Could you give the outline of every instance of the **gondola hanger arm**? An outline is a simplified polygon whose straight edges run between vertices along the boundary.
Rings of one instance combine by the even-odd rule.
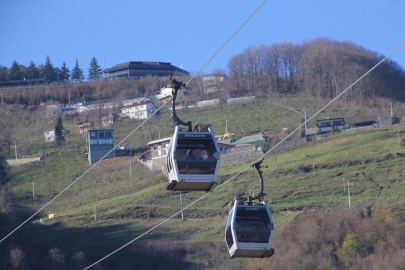
[[[173,88],[174,89],[172,93],[173,97],[172,102],[172,112],[173,126],[182,125],[187,127],[188,129],[188,131],[192,131],[192,123],[191,121],[185,122],[180,119],[177,115],[175,108],[175,104],[178,92],[183,88],[186,86],[186,85],[181,82],[179,82],[173,78],[170,78]]]

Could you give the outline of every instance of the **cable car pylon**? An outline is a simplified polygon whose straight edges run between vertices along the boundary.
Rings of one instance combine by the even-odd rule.
[[[230,255],[231,258],[238,257],[261,258],[271,257],[274,253],[274,249],[271,246],[272,239],[274,231],[274,225],[268,205],[264,198],[265,195],[263,178],[261,168],[266,168],[269,166],[261,166],[263,159],[252,164],[251,163],[252,168],[257,170],[259,175],[261,188],[259,194],[253,197],[249,196],[242,196],[236,197],[230,205],[231,210],[230,211],[228,221],[225,232],[225,238]]]

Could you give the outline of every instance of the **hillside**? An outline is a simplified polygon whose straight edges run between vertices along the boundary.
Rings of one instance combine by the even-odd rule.
[[[311,263],[320,251],[309,246],[305,239],[298,237],[286,238],[295,227],[305,223],[313,234],[319,233],[318,227],[307,225],[314,221],[321,226],[333,226],[327,222],[336,211],[342,213],[335,223],[350,221],[356,228],[346,227],[333,236],[334,246],[328,246],[331,255],[342,247],[346,236],[353,232],[362,240],[361,228],[373,221],[381,226],[401,227],[405,217],[401,206],[404,189],[402,182],[405,149],[400,146],[398,139],[404,136],[402,126],[394,130],[374,129],[367,131],[337,134],[299,146],[278,149],[266,158],[264,165],[270,165],[264,173],[266,198],[269,202],[275,219],[276,229],[274,244],[277,252],[274,258],[267,260],[229,260],[223,238],[228,211],[227,205],[235,195],[252,193],[252,186],[259,186],[258,178],[253,170],[249,170],[185,212],[186,222],[177,217],[102,263],[105,268],[132,269],[134,265],[141,269],[194,269],[206,267],[216,269],[255,269],[262,267],[288,268],[282,261],[296,261],[293,256],[308,257],[304,263]],[[180,206],[179,194],[167,192],[165,188],[166,179],[162,174],[150,172],[133,157],[104,161],[12,237],[0,248],[1,260],[6,260],[7,247],[19,247],[25,254],[24,262],[26,267],[71,269],[82,268],[117,248],[179,210]],[[75,117],[64,117],[64,126],[72,131],[72,136],[67,140],[66,147],[58,148],[49,143],[43,150],[41,123],[48,129],[52,123],[44,117],[41,108],[10,106],[2,107],[3,112],[13,115],[19,124],[12,128],[19,134],[26,132],[18,152],[26,155],[42,155],[45,151],[45,159],[39,162],[12,168],[2,180],[2,190],[8,194],[7,204],[11,210],[0,213],[8,221],[2,225],[2,236],[8,232],[25,217],[32,213],[84,172],[89,166],[84,156],[84,140],[77,130]],[[186,120],[209,120],[215,122],[214,127],[218,135],[225,130],[223,114],[228,115],[228,129],[232,132],[248,134],[254,131],[266,131],[281,137],[280,129],[287,127],[291,129],[297,126],[302,117],[295,112],[268,103],[270,101],[300,110],[303,103],[309,116],[325,101],[318,99],[280,95],[269,100],[264,99],[252,104],[229,107],[223,104],[215,108],[191,109],[180,117]],[[321,114],[319,118],[334,116],[345,117],[347,123],[390,115],[386,104],[376,106],[347,102],[338,102]],[[155,126],[160,124],[162,136],[170,135],[170,117],[168,113],[156,117],[129,140],[130,147],[143,147],[151,138],[151,130],[157,137]],[[325,255],[325,265],[338,268],[347,263],[367,264],[378,248],[374,245],[370,251],[353,250],[346,256]],[[402,252],[403,246],[394,246],[391,239],[400,228],[376,237],[395,251],[387,257],[390,261],[397,252]],[[219,182],[225,181],[249,164],[242,164],[220,169]],[[139,123],[119,122],[115,127],[118,141]],[[49,258],[48,251],[57,246],[65,256],[63,262]],[[190,192],[183,195],[183,204],[188,205],[203,194]],[[352,207],[349,212],[347,198],[346,180],[350,180]],[[370,205],[373,219],[361,219],[360,211],[365,216]],[[288,251],[292,244],[285,244],[297,238],[297,250]],[[2,157],[13,157],[13,152],[2,148]],[[37,198],[32,200],[32,181],[36,184]],[[97,203],[97,221],[93,220],[95,199]],[[357,251],[364,259],[353,262]],[[132,163],[133,175],[129,176],[129,159]],[[402,112],[398,104],[394,111],[401,116]],[[55,219],[48,220],[46,216],[55,213]],[[81,250],[85,256],[81,260],[78,255]],[[44,224],[39,223],[39,217],[44,218]],[[30,243],[35,243],[35,251],[30,247]],[[280,239],[289,239],[284,244]],[[140,258],[149,257],[147,261]]]

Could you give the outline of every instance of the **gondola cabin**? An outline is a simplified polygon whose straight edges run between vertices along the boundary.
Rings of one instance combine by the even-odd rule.
[[[266,201],[263,201],[258,204],[250,205],[245,202],[246,201],[236,199],[230,212],[225,234],[225,238],[231,258],[236,257],[241,257],[260,258],[271,257],[274,253],[274,249],[270,248],[274,230],[274,224]]]
[[[192,131],[183,131],[182,126],[176,126],[169,147],[165,169],[169,181],[167,185],[167,190],[178,191],[210,191],[216,186],[216,182],[218,171],[220,164],[220,153],[212,127],[213,123],[209,122],[197,122]]]

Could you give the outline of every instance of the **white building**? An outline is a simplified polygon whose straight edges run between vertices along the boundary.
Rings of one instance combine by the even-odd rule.
[[[157,108],[150,100],[146,100],[146,101],[128,106],[121,109],[122,112],[120,114],[121,117],[128,117],[132,119],[145,119],[147,118],[153,113],[157,110]]]
[[[45,142],[51,142],[55,141],[55,130],[49,130],[44,132]],[[62,130],[63,134],[63,137],[66,137],[70,135],[70,131],[65,129]]]

